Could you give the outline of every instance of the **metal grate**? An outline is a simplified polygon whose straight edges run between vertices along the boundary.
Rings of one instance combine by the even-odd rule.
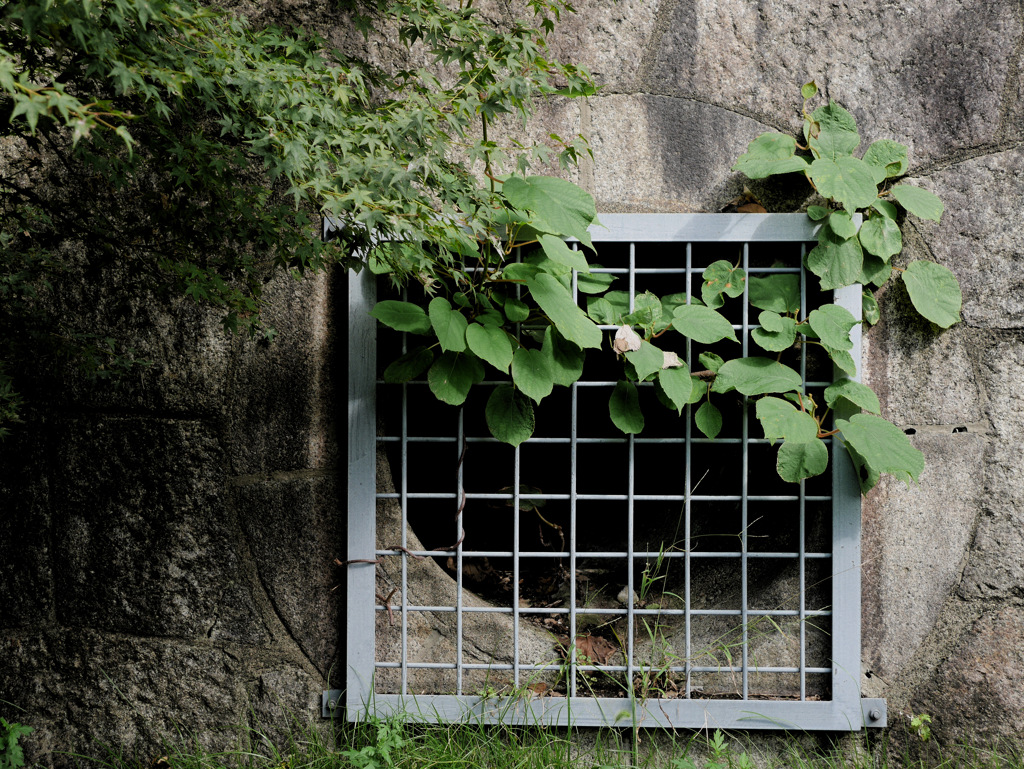
[[[324,715],[344,707],[349,720],[399,710],[425,720],[476,720],[550,724],[849,730],[885,725],[885,701],[860,698],[860,496],[852,466],[841,451],[824,477],[788,485],[774,475],[773,453],[746,402],[737,403],[714,442],[697,432],[689,406],[680,417],[656,403],[653,387],[640,387],[647,427],[640,436],[622,436],[609,421],[607,400],[617,378],[614,355],[606,349],[578,382],[543,401],[534,437],[515,449],[491,439],[481,414],[494,380],[479,384],[462,410],[439,405],[422,382],[386,386],[376,378],[376,346],[392,344],[387,363],[406,342],[377,332],[369,312],[376,288],[365,273],[349,283],[349,492],[347,669],[346,689],[324,692]],[[800,266],[815,229],[804,215],[604,215],[593,235],[603,272],[616,276],[615,291],[700,294],[701,272],[714,260],[739,261],[750,277],[785,272],[801,275],[801,304],[819,299]],[[803,345],[790,363],[801,372],[807,392],[818,392],[831,382],[832,365]],[[749,337],[757,316],[744,297],[726,304],[744,355],[759,353]],[[698,353],[714,350],[677,337],[676,349],[696,371]],[[860,318],[860,291],[844,288],[833,299]],[[387,456],[393,479],[377,467],[377,455]],[[859,360],[859,336],[851,355]]]

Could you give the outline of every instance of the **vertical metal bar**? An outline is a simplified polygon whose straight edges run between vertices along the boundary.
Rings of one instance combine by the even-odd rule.
[[[806,669],[807,665],[806,654],[807,639],[806,628],[807,617],[806,612],[806,516],[805,483],[802,479],[799,485],[799,549],[799,621],[798,625],[799,643],[799,701],[806,701]],[[806,315],[807,301],[806,270],[800,269],[800,316],[797,320],[802,320]],[[806,337],[801,334],[800,361],[801,382],[807,383],[807,352]],[[806,244],[800,244],[800,264],[802,265],[807,252]]]
[[[460,697],[463,693],[463,634],[464,630],[463,615],[463,552],[462,531],[465,525],[465,509],[460,515],[457,511],[456,519],[455,534],[457,544],[456,549],[456,692]],[[463,463],[458,460],[463,459],[462,451],[465,444],[464,423],[464,410],[460,407],[458,412],[456,445],[457,477],[456,504],[457,508],[462,505],[462,494],[464,487],[464,474]]]
[[[860,703],[860,678],[861,600],[860,596],[861,558],[860,554],[861,504],[859,483],[852,463],[838,439],[832,438],[833,496],[833,625],[832,630],[833,678],[832,682],[833,700],[839,705],[854,728],[858,729],[864,724]],[[860,287],[853,286],[835,291],[835,303],[845,308],[858,320],[863,316]],[[850,352],[857,367],[856,381],[860,380],[861,337],[859,324],[850,335],[854,345]],[[848,418],[852,409],[836,408],[835,418]]]
[[[402,388],[400,449],[401,457],[400,479],[401,543],[403,547],[407,547],[409,490],[408,471],[408,416],[409,412],[408,401],[408,384],[403,383]],[[401,556],[400,575],[401,582],[400,593],[400,690],[402,695],[408,694],[408,621],[409,617],[408,606],[408,558],[404,552]],[[403,299],[408,299],[408,291],[406,288],[403,292]],[[403,334],[403,353],[406,346],[406,335]]]
[[[692,489],[692,407],[688,404],[685,408],[686,419],[685,426],[685,490],[684,513],[685,517],[684,540],[684,585],[685,683],[685,698],[690,700],[692,691],[692,627],[691,606],[691,560],[692,542],[691,537]],[[691,291],[693,273],[692,258],[692,243],[686,242],[686,282],[687,304],[691,304]],[[686,358],[688,369],[693,372],[692,345],[690,338],[686,337]]]
[[[578,459],[577,445],[578,429],[578,384],[574,382],[570,387],[570,483],[569,492],[570,496],[569,577],[569,634],[571,649],[575,649],[575,640],[577,636],[577,584],[576,580],[577,558],[577,481]],[[578,303],[578,274],[573,271],[573,300]]]
[[[520,672],[520,579],[520,551],[521,547],[520,534],[520,446],[515,446],[514,451],[513,488],[513,542],[512,546],[513,558],[513,593],[512,598],[513,620],[513,654],[514,682],[518,687]]]
[[[741,653],[742,699],[749,699],[749,648],[748,583],[748,536],[749,514],[748,506],[749,486],[749,418],[748,400],[744,397],[742,407],[742,466],[741,515],[741,599],[742,645]],[[749,281],[745,281],[742,309],[742,354],[745,359],[749,354]],[[744,242],[742,252],[744,273],[749,275],[749,243]]]
[[[635,449],[634,436],[630,433],[628,441],[627,534],[627,626],[626,681],[627,691],[632,692],[635,659],[634,654],[635,635],[634,574],[634,533]],[[629,251],[629,279],[630,285],[629,308],[631,314],[635,309],[636,271],[636,245],[631,241]]]
[[[348,328],[346,333],[348,349],[347,522],[346,560],[354,560],[371,558],[376,540],[376,333],[375,320],[368,314],[375,302],[375,283],[368,269],[357,275],[350,272],[347,278]],[[375,648],[375,565],[359,563],[346,568],[348,622],[346,628],[346,705],[352,713],[368,708],[372,698]]]

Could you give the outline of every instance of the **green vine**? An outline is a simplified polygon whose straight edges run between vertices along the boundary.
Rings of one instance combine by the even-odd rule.
[[[588,228],[598,220],[592,197],[573,183],[552,177],[515,175],[498,178],[493,200],[500,230],[466,226],[477,234],[461,266],[453,265],[443,284],[429,283],[423,301],[384,300],[371,313],[385,325],[423,339],[384,371],[385,382],[404,382],[423,374],[437,399],[459,407],[490,366],[512,379],[494,389],[486,404],[486,421],[494,438],[518,446],[535,432],[534,408],[558,386],[570,386],[582,376],[586,351],[602,347],[602,325],[618,326],[610,346],[622,358],[623,374],[609,398],[609,418],[625,434],[637,434],[645,427],[636,384],[651,381],[662,404],[679,413],[692,404],[696,427],[712,440],[720,433],[724,419],[716,400],[732,391],[751,401],[767,440],[778,442],[777,472],[786,481],[795,482],[824,473],[829,462],[825,439],[834,438],[848,449],[866,493],[885,472],[907,482],[918,480],[925,460],[900,429],[880,416],[880,402],[870,388],[856,381],[850,333],[859,322],[847,309],[829,302],[801,314],[799,277],[788,273],[749,278],[742,268],[722,259],[704,270],[701,296],[638,294],[608,290],[613,276],[592,272],[585,251],[569,248],[567,238],[594,252]],[[809,113],[806,103],[818,93],[814,83],[803,86],[804,144],[782,133],[767,133],[755,139],[733,168],[755,179],[802,172],[828,204],[810,207],[807,214],[820,224],[817,246],[807,255],[806,266],[826,291],[857,284],[881,286],[894,272],[903,280],[916,311],[943,329],[960,320],[961,289],[948,269],[932,262],[914,262],[904,269],[894,268],[890,260],[903,249],[898,220],[900,206],[916,216],[938,220],[943,207],[933,193],[894,181],[908,171],[907,147],[889,140],[874,142],[860,159],[852,155],[861,142],[853,116],[833,101]],[[751,338],[767,355],[726,359],[708,351],[698,357],[702,370],[694,371],[660,340],[667,332],[703,345],[739,340],[722,310],[727,301],[743,298],[761,311]],[[820,346],[844,376],[823,391],[823,404],[804,390],[802,375],[782,361],[783,354],[806,344]],[[871,323],[879,317],[873,295],[864,290],[864,317]],[[511,258],[516,247],[538,246],[520,262]],[[586,298],[586,311],[573,299],[573,283]],[[388,262],[370,260],[374,271],[389,272]],[[860,412],[843,419],[832,419],[836,410]]]

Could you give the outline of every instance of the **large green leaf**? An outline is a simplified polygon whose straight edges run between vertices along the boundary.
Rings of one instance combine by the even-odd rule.
[[[554,382],[549,359],[541,350],[520,348],[514,354],[511,366],[513,380],[518,388],[537,403],[552,392]]]
[[[857,226],[854,222],[851,215],[848,211],[843,210],[832,212],[829,218],[829,225],[833,232],[842,239],[854,237],[857,233]]]
[[[925,318],[943,328],[948,328],[959,321],[962,304],[962,294],[960,286],[956,278],[948,268],[933,262],[914,261],[901,274],[915,309]]]
[[[874,171],[861,160],[851,157],[840,157],[835,160],[823,157],[812,162],[810,169],[810,176],[820,194],[827,198],[836,200],[850,213],[870,206],[877,196],[877,184]]]
[[[834,160],[850,155],[860,144],[860,138],[855,120],[852,115],[832,100],[828,105],[820,106],[811,116],[817,127],[817,135],[807,137],[811,148],[818,153],[819,157]]]
[[[431,323],[423,308],[413,303],[394,300],[384,300],[376,304],[369,314],[388,326],[397,330],[417,334],[427,334],[431,328]]]
[[[705,401],[698,409],[694,416],[696,425],[701,432],[708,438],[713,439],[717,437],[721,430],[723,422],[722,416],[720,410],[709,401]]]
[[[840,350],[850,350],[853,346],[849,333],[858,322],[850,312],[843,307],[833,304],[826,304],[811,312],[808,317],[808,323],[824,345]]]
[[[698,360],[701,366],[704,366],[706,369],[716,373],[720,370],[725,361],[722,357],[712,352],[704,352],[699,355]]]
[[[676,308],[672,325],[676,331],[702,344],[711,344],[725,338],[737,342],[734,329],[728,320],[718,312],[707,307],[699,305],[684,305]]]
[[[891,140],[879,140],[872,143],[863,156],[864,162],[883,171],[886,179],[904,175],[907,171],[909,166],[907,146]]]
[[[841,288],[859,281],[863,264],[863,254],[858,238],[842,239],[835,235],[828,226],[821,226],[818,243],[807,256],[807,267],[820,278],[821,289],[828,290]]]
[[[884,216],[895,221],[898,217],[898,210],[895,205],[888,201],[878,198],[872,204],[871,208],[880,213]]]
[[[744,290],[746,279],[745,271],[725,260],[718,260],[705,269],[702,276],[704,280],[701,289],[703,302],[710,308],[718,308],[724,304],[723,293],[727,296],[734,298],[741,296]]]
[[[515,297],[507,297],[503,304],[503,308],[505,316],[510,322],[517,323],[522,322],[527,320],[529,316],[529,307],[526,303]]]
[[[877,473],[888,473],[909,484],[911,480],[916,482],[924,468],[924,455],[912,445],[902,430],[881,417],[864,414],[858,414],[851,417],[849,421],[837,420],[836,425],[848,445],[853,448],[871,470]]]
[[[448,300],[442,297],[435,297],[428,306],[428,311],[431,324],[438,338],[442,350],[446,352],[463,352],[466,348],[466,334],[468,322],[461,312],[454,310]]]
[[[863,224],[860,231],[860,242],[865,250],[887,261],[902,250],[902,236],[899,228],[895,221],[885,216],[875,215]]]
[[[407,382],[420,374],[430,366],[434,359],[434,353],[429,349],[423,346],[418,346],[390,364],[383,373],[383,378],[385,382],[393,384]]]
[[[517,208],[527,210],[534,214],[534,226],[555,235],[571,236],[589,246],[591,242],[588,227],[595,221],[597,214],[593,197],[579,186],[560,178],[544,176],[529,176],[525,177],[510,176],[504,183],[502,190],[506,198]]]
[[[535,419],[533,405],[529,399],[511,386],[506,384],[498,386],[488,399],[485,410],[485,417],[490,432],[497,440],[517,447],[532,435],[535,427]]]
[[[552,326],[548,326],[545,330],[542,346],[542,352],[548,359],[553,381],[556,385],[569,386],[578,380],[582,374],[586,354],[580,348],[564,339]]]
[[[890,263],[880,257],[867,252],[863,252],[863,262],[861,275],[859,281],[863,285],[873,285],[880,288],[889,278],[892,272],[892,268]]]
[[[599,294],[604,292],[616,278],[614,275],[606,273],[599,273],[592,271],[603,267],[595,263],[590,265],[591,269],[590,274],[582,273],[577,276],[577,287],[580,292],[586,294]]]
[[[857,375],[857,365],[849,351],[832,348],[823,344],[823,348],[837,367],[851,377]]]
[[[469,349],[480,358],[489,363],[501,372],[506,373],[513,356],[512,344],[508,335],[502,327],[491,325],[482,325],[478,323],[473,323],[468,326],[466,333],[466,339]]]
[[[658,377],[658,386],[676,410],[677,414],[681,414],[683,408],[689,403],[693,388],[693,383],[688,369],[685,365],[681,367],[662,370]]]
[[[644,418],[639,406],[639,400],[636,387],[632,382],[624,381],[619,381],[615,387],[610,398],[609,407],[610,415],[613,422],[622,432],[629,434],[636,434],[642,432],[644,425]]]
[[[783,399],[772,397],[765,397],[758,400],[756,406],[756,415],[762,426],[765,438],[771,443],[780,440],[796,443],[801,443],[814,440],[818,433],[818,424],[811,415],[798,409],[791,403]]]
[[[868,466],[864,459],[848,442],[845,446],[847,452],[850,457],[855,469],[862,494],[867,494],[880,480],[880,472]]]
[[[880,403],[877,396],[867,385],[845,378],[835,382],[824,390],[825,401],[829,407],[835,409],[837,403],[841,400],[846,400],[858,408],[880,415]]]
[[[604,325],[619,325],[622,314],[618,312],[613,304],[604,297],[589,296],[587,299],[587,315],[596,323]]]
[[[642,381],[652,374],[661,370],[664,363],[664,354],[662,350],[649,342],[641,341],[640,349],[626,352],[625,356],[634,366],[638,379]]]
[[[800,276],[796,274],[775,274],[765,277],[749,277],[749,303],[760,309],[771,311],[781,314],[798,312],[800,308]]]
[[[909,185],[897,185],[891,188],[890,193],[907,211],[923,219],[929,219],[939,222],[944,209],[942,202],[937,196],[927,190]]]
[[[767,351],[772,352],[780,352],[789,348],[796,342],[796,323],[794,319],[788,316],[784,317],[769,311],[763,311],[759,316],[760,328],[751,330],[751,337],[757,344]]]
[[[467,353],[445,352],[433,363],[428,372],[428,384],[431,391],[439,400],[454,406],[461,405],[465,400],[472,385],[483,380],[484,370],[481,361],[474,355]]]
[[[822,474],[828,466],[828,451],[824,443],[819,439],[815,439],[808,442],[802,443],[785,442],[780,446],[777,462],[777,470],[781,478],[786,481],[796,483],[804,479]]]
[[[623,318],[623,324],[638,325],[645,327],[650,327],[660,319],[663,311],[662,304],[658,297],[649,291],[634,296],[634,310]]]
[[[749,144],[747,152],[740,156],[732,170],[742,172],[750,179],[759,179],[778,174],[806,171],[808,164],[805,158],[795,156],[796,142],[794,137],[779,133],[769,132],[760,135]]]
[[[559,264],[583,273],[588,273],[590,268],[586,258],[582,250],[572,250],[564,240],[556,235],[543,234],[538,238],[545,255],[551,260]]]
[[[862,293],[862,316],[865,323],[872,325],[877,324],[880,319],[880,307],[875,297],[869,290],[865,289]]]
[[[768,358],[756,357],[749,357],[727,361],[718,372],[712,390],[716,392],[727,392],[734,389],[747,396],[769,393],[778,393],[801,390],[802,381],[800,374],[791,368]]]
[[[600,348],[602,332],[575,303],[569,291],[551,275],[541,273],[532,278],[526,278],[526,284],[536,302],[565,338],[582,348]]]

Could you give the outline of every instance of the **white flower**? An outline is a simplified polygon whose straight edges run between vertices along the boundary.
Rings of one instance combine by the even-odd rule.
[[[663,359],[662,369],[681,367],[683,363],[675,352],[669,351],[663,351],[664,361]]]
[[[618,356],[628,351],[635,351],[640,349],[641,345],[641,339],[632,328],[631,326],[624,325],[619,327],[615,335],[612,347]]]

